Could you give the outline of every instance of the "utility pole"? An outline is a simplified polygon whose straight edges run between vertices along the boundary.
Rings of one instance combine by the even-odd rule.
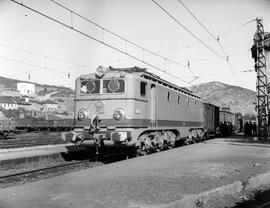
[[[265,48],[265,43],[264,45],[265,38],[264,29],[262,19],[257,18],[256,20],[257,24],[257,30],[254,36],[254,44],[252,48],[252,57],[254,58],[255,62],[255,70],[257,73],[257,81],[256,85],[257,97],[257,105],[256,107],[258,115],[257,114],[258,126],[257,133],[258,131],[258,136],[262,138],[267,138],[269,131],[269,103],[267,85],[268,84],[267,77],[266,67]]]

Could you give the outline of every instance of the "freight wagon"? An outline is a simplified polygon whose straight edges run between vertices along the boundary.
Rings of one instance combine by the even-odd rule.
[[[17,118],[16,120],[17,124],[16,129],[20,131],[24,131],[28,132],[31,131],[68,131],[72,130],[74,121],[73,119],[63,119],[56,117],[50,118],[52,117],[46,118],[42,118],[28,117],[26,118]]]
[[[207,128],[207,135],[215,136],[217,133],[216,131],[220,124],[220,111],[219,107],[209,103],[204,103],[204,126],[206,130]]]
[[[6,138],[8,134],[8,133],[13,132],[15,131],[16,123],[14,119],[12,118],[7,118],[3,112],[3,111],[0,110],[0,136]]]

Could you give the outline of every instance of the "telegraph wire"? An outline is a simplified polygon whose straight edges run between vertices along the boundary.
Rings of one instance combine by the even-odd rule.
[[[221,73],[214,73],[210,74],[198,75],[199,78],[202,78],[212,76],[221,76],[231,73],[229,72],[225,72]],[[238,71],[238,73],[246,73],[255,72],[255,69],[248,69],[250,70],[246,70]],[[183,78],[188,78],[192,79],[194,77],[188,76],[190,77],[185,77]]]
[[[221,37],[227,35],[229,33],[234,32],[234,31],[239,29],[251,23],[256,21],[256,19],[251,19],[253,20],[250,20],[246,22],[232,28],[225,31],[219,33],[218,36],[219,37]],[[160,53],[169,51],[184,50],[186,48],[194,47],[195,46],[201,43],[199,42],[194,42],[194,43],[186,45],[181,47],[175,48],[167,49],[163,51],[159,51]],[[204,41],[208,41],[213,40],[213,38],[208,38],[206,39],[202,40]],[[214,39],[215,40],[216,40],[216,36]]]
[[[59,24],[76,32],[82,35],[99,43],[103,45],[116,51],[136,60],[153,68],[164,73],[181,81],[189,85],[190,85],[190,83],[178,77],[159,68],[145,61],[140,59],[135,56],[128,53],[107,43],[101,41],[96,38],[81,31],[75,28],[74,25],[72,26],[67,25],[67,24],[60,21],[41,12],[26,5],[15,0],[10,0],[10,1],[30,10],[33,12],[38,14],[46,18]]]
[[[227,34],[239,29],[251,23],[256,21],[256,19],[251,19],[253,20],[250,20],[237,26],[235,26],[235,27],[228,30],[220,33],[219,36]]]
[[[193,33],[179,21],[172,15],[159,4],[154,0],[151,1],[154,3],[164,12],[170,17],[180,26],[184,29],[192,36],[197,40],[211,51],[221,58],[225,60],[227,59],[225,58],[209,46],[205,43]]]
[[[12,46],[7,44],[1,43],[0,42],[0,46],[1,46],[13,49],[24,52],[30,54],[37,56],[39,56],[47,59],[47,58],[51,59],[64,63],[75,65],[77,65],[81,67],[93,67],[91,66],[82,64],[70,61],[64,59],[51,56],[50,56],[43,54],[35,52],[21,48]]]
[[[219,59],[219,57],[213,56],[214,57],[210,57],[200,58],[190,59],[191,62],[198,62],[210,60],[217,59]],[[233,57],[238,56],[242,54],[250,53],[250,47],[249,49],[243,50],[235,53],[229,54],[228,55],[229,57]]]
[[[170,62],[183,67],[188,68],[188,66],[184,64],[177,62],[166,57],[162,56],[155,52],[145,48],[140,45],[129,40],[102,26],[96,23],[88,18],[85,17],[73,10],[65,6],[54,0],[50,0],[50,1],[64,9],[75,15],[92,24],[101,29],[102,33],[105,31],[119,38],[127,43],[128,43],[140,49],[158,57],[162,59]],[[104,42],[103,40],[101,41]],[[103,38],[103,34],[102,37]]]
[[[57,70],[57,69],[45,66],[43,66],[27,62],[16,59],[11,58],[4,56],[0,56],[1,59],[10,61],[26,65],[38,68],[41,68],[45,70],[59,73],[68,75],[69,73],[69,77],[71,76],[69,71],[68,73],[66,72]]]

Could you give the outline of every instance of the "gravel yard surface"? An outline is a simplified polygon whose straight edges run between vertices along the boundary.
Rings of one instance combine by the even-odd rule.
[[[199,193],[238,181],[244,181],[253,176],[270,171],[270,144],[247,143],[239,140],[215,139],[206,142],[178,148],[168,151],[106,165],[87,170],[70,173],[64,175],[3,189],[0,190],[0,207],[59,207],[118,208],[161,207],[173,201],[181,199],[190,195]]]

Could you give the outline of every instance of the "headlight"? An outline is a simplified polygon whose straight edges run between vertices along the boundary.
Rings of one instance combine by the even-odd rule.
[[[105,73],[106,69],[105,67],[101,66],[100,65],[97,69],[95,74],[98,79],[99,77],[99,79],[103,77]]]
[[[119,120],[123,118],[124,118],[125,114],[124,110],[119,108],[117,109],[113,112],[113,117],[115,120]]]
[[[79,111],[78,114],[78,120],[82,121],[83,120],[86,118],[87,118],[88,114],[87,110],[83,109]]]

